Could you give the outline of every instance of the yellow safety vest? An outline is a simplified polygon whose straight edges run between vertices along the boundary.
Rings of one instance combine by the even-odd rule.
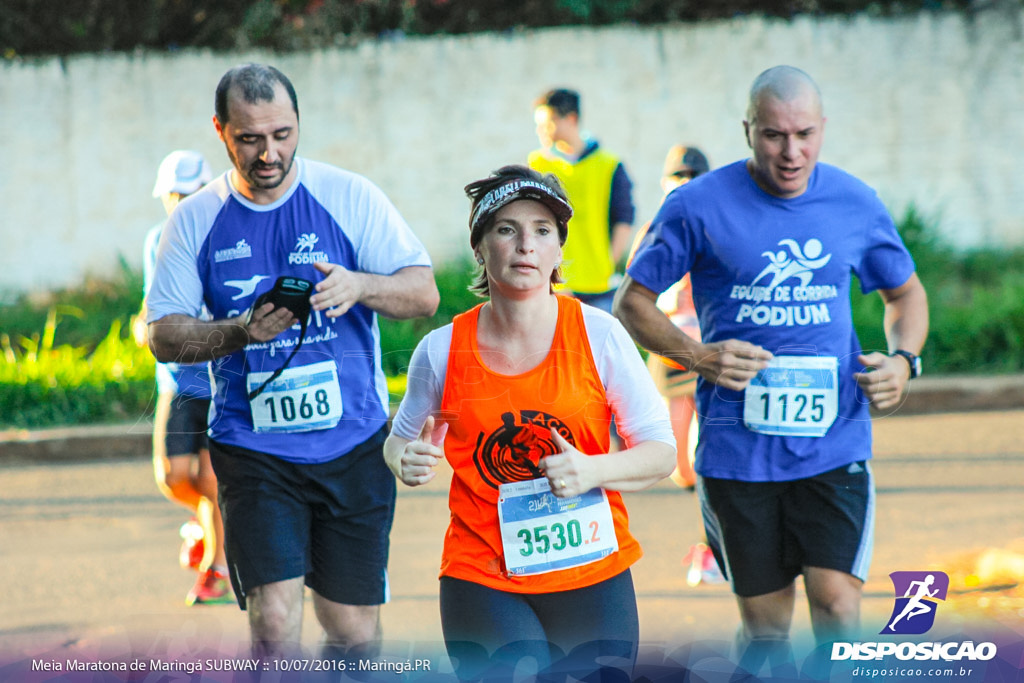
[[[620,162],[616,156],[599,148],[575,164],[540,150],[532,152],[528,159],[529,166],[538,172],[554,174],[560,179],[575,212],[568,225],[568,237],[563,249],[563,274],[566,280],[564,288],[580,294],[596,294],[608,291],[615,266],[611,253],[609,216],[613,175]]]

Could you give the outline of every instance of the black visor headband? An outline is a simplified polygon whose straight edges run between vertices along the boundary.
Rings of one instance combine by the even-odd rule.
[[[499,209],[513,201],[524,199],[531,199],[541,202],[552,211],[560,225],[564,226],[573,215],[572,207],[552,190],[544,184],[529,180],[521,180],[517,179],[507,183],[487,193],[480,201],[473,212],[470,222],[470,228],[475,231],[477,227],[491,218]]]

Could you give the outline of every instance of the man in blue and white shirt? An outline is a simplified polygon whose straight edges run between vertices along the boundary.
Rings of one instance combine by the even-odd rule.
[[[248,63],[227,71],[216,89],[214,125],[234,167],[181,203],[171,216],[161,238],[154,280],[147,300],[151,347],[159,361],[210,362],[214,396],[209,430],[211,455],[219,483],[229,569],[240,607],[248,610],[254,654],[280,657],[299,644],[304,584],[310,587],[327,646],[337,655],[373,654],[380,641],[379,606],[389,598],[386,569],[396,484],[381,455],[388,405],[376,317],[407,318],[433,314],[439,299],[427,252],[381,190],[360,175],[295,156],[300,134],[297,98],[289,78],[273,67]],[[315,282],[308,321],[299,321],[289,308],[268,303],[253,308],[254,301],[283,275]],[[290,359],[285,369],[259,393],[255,391]],[[214,320],[199,318],[204,305]]]

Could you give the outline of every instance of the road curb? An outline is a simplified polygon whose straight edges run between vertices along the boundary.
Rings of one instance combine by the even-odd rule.
[[[151,457],[152,425],[147,418],[130,424],[80,426],[38,430],[14,430],[0,431],[0,466],[12,465],[70,463],[87,461],[147,458]],[[923,377],[912,382],[902,405],[893,414],[899,416],[926,414],[1019,409],[1024,407],[1024,375],[976,376],[975,375]]]
[[[152,451],[152,424],[147,420],[136,423],[109,425],[90,425],[37,430],[9,430],[0,432],[0,466],[11,465],[69,463],[88,461],[150,458]]]
[[[896,413],[900,415],[926,414],[990,410],[1007,410],[1024,408],[1024,375],[975,376],[969,375],[922,377],[911,382],[904,401]]]

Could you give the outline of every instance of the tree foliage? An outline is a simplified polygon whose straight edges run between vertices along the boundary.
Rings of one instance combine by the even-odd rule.
[[[701,0],[255,0],[53,0],[0,0],[0,51],[5,57],[62,55],[90,52],[207,48],[219,51],[258,48],[286,51],[349,45],[367,38],[409,35],[455,34],[567,25],[599,26],[616,23],[655,24],[678,21],[693,22],[749,15],[789,18],[799,15],[841,15],[865,12],[877,15],[901,14],[923,10],[970,9],[972,0]]]

